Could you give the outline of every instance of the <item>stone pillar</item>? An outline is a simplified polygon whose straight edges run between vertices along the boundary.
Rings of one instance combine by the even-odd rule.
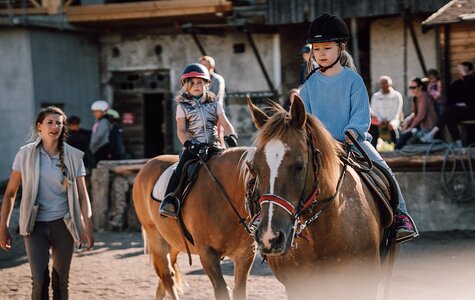
[[[109,195],[109,169],[101,166],[99,166],[92,170],[92,201],[93,223],[95,231],[104,231],[107,223],[107,215]]]
[[[120,231],[124,229],[125,217],[128,204],[127,202],[130,189],[130,185],[129,180],[126,176],[116,175],[112,181],[110,196],[111,203],[110,204],[110,208],[108,212],[108,224],[113,231]]]

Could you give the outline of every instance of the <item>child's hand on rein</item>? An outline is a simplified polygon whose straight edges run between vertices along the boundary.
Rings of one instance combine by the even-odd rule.
[[[357,137],[357,134],[352,130],[347,130],[347,131],[356,141]],[[353,143],[349,137],[345,135],[345,142],[350,145],[354,144]]]

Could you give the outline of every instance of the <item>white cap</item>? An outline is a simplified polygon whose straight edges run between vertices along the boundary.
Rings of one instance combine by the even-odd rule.
[[[105,112],[109,109],[109,105],[106,101],[102,100],[98,100],[93,103],[92,102],[91,109],[93,111],[100,111]]]

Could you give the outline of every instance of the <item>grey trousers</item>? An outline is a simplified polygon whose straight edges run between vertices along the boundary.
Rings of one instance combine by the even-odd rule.
[[[400,211],[407,214],[408,213],[404,198],[402,194],[401,190],[397,181],[394,173],[393,172],[377,151],[370,142],[366,141],[362,142],[360,142],[360,144],[363,149],[368,155],[371,160],[375,161],[384,167],[392,176],[395,180],[399,197],[399,207],[398,207]]]
[[[68,299],[68,285],[70,265],[74,248],[74,244],[73,239],[62,218],[54,221],[43,222],[39,221],[35,223],[34,229],[31,235],[24,237],[27,254],[32,275],[32,300],[47,300],[50,281],[48,266],[51,247],[53,263],[52,278],[53,299],[59,299],[63,300]]]

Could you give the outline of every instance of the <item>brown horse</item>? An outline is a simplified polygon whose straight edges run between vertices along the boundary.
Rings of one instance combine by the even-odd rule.
[[[372,195],[352,168],[342,172],[343,166],[338,155],[343,153],[341,147],[314,116],[307,114],[302,100],[298,96],[294,99],[289,113],[277,104],[269,106],[272,113],[268,115],[248,100],[254,123],[258,129],[255,141],[256,151],[248,155],[248,164],[256,179],[262,220],[254,233],[260,254],[267,256],[268,263],[279,281],[284,284],[289,298],[302,299],[368,299],[375,297],[381,268],[381,262],[379,248],[382,238],[384,223],[377,204]],[[339,178],[342,178],[341,188],[337,189]],[[334,194],[333,202],[328,202]],[[310,221],[313,216],[314,222]]]
[[[247,295],[246,289],[247,279],[255,256],[252,245],[253,241],[238,221],[238,218],[224,197],[222,192],[212,180],[209,174],[202,167],[195,182],[186,199],[182,208],[182,213],[185,224],[194,239],[194,246],[190,244],[191,253],[199,255],[203,267],[210,279],[217,299],[230,299],[229,290],[221,272],[220,262],[223,257],[229,257],[234,263],[234,273],[235,277],[233,295],[233,299],[246,299]],[[160,217],[159,210],[159,203],[151,198],[152,189],[160,176],[170,165],[178,160],[178,156],[170,155],[157,156],[145,164],[136,177],[133,189],[133,197],[136,212],[141,223],[146,237],[145,241],[150,254],[154,268],[160,280],[156,293],[156,299],[162,299],[167,293],[174,299],[178,299],[179,280],[181,276],[177,267],[177,257],[179,253],[185,251],[185,245],[177,221]],[[246,216],[244,203],[245,195],[245,188],[238,167],[241,158],[246,148],[233,148],[211,158],[207,163],[209,169],[222,185],[241,216]]]

